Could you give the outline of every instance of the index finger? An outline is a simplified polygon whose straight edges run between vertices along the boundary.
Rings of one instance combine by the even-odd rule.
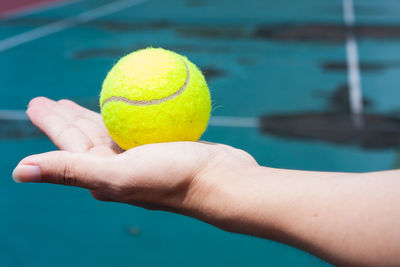
[[[27,112],[26,112],[33,124],[46,134],[59,149],[74,152],[80,152],[89,150],[93,145],[91,141],[81,130],[70,123],[62,116],[53,110],[55,102],[45,97],[39,97],[32,100],[29,105]]]

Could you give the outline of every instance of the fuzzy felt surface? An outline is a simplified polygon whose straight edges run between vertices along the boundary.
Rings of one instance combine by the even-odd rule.
[[[211,109],[210,94],[204,77],[199,69],[185,57],[179,55],[173,52],[159,48],[147,48],[132,53],[122,58],[111,70],[104,81],[100,97],[101,112],[106,126],[111,136],[121,148],[128,149],[140,145],[152,143],[179,141],[197,141],[206,129]],[[122,97],[130,100],[143,101],[167,98],[167,100],[161,103],[145,105],[135,105],[120,101],[103,102],[112,97]],[[185,85],[183,91],[175,97],[168,99],[169,96],[180,90]]]

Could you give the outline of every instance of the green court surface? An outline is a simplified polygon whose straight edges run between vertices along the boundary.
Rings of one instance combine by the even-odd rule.
[[[22,113],[31,98],[41,96],[57,99],[66,98],[98,111],[98,97],[105,75],[118,58],[134,50],[150,46],[170,49],[186,56],[203,70],[210,88],[214,107],[209,127],[202,139],[231,145],[248,151],[260,164],[272,167],[309,170],[361,172],[396,168],[399,163],[397,148],[400,141],[400,89],[400,2],[393,0],[355,0],[356,26],[352,29],[357,41],[365,117],[365,129],[354,129],[351,123],[348,78],[347,28],[344,23],[342,1],[303,0],[261,1],[163,0],[131,1],[82,0],[0,20],[0,81],[2,95],[0,99],[0,148],[3,152],[0,163],[0,211],[3,215],[0,224],[0,266],[309,266],[323,266],[328,264],[306,253],[284,245],[257,238],[227,233],[199,221],[170,213],[149,211],[126,205],[103,203],[93,200],[86,190],[50,185],[16,184],[11,180],[11,172],[20,159],[27,155],[56,149],[51,142],[34,130]],[[49,29],[59,29],[47,35]]]

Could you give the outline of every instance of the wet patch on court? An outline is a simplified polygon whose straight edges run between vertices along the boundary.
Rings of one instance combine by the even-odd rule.
[[[363,61],[365,62],[359,62],[359,66],[361,71],[376,72],[383,71],[390,68],[400,68],[400,62],[367,62]],[[329,72],[346,72],[347,70],[347,62],[341,61],[325,61],[327,62],[322,62],[320,65],[323,70]]]
[[[398,148],[400,145],[400,118],[376,114],[366,114],[362,116],[363,127],[355,127],[351,114],[341,113],[320,113],[304,112],[306,113],[270,115],[265,115],[260,118],[261,131],[266,134],[276,135],[280,137],[310,140],[315,140],[342,145],[354,145],[366,149],[379,149]]]
[[[400,145],[400,112],[393,112],[386,114],[376,114],[367,112],[373,105],[371,100],[365,97],[363,99],[363,105],[366,113],[360,117],[362,122],[362,126],[356,126],[350,111],[349,94],[349,89],[347,84],[341,84],[329,95],[325,95],[328,101],[328,111],[320,112],[298,112],[295,114],[281,114],[263,115],[260,119],[260,128],[263,133],[274,135],[285,138],[314,140],[343,145],[354,145],[366,149],[381,149],[398,148]],[[318,95],[323,97],[323,94]]]
[[[333,112],[346,113],[350,113],[350,109],[349,90],[348,84],[344,83],[339,85],[335,88],[334,88],[328,92],[324,90],[315,91],[314,96],[321,99],[325,99],[327,102],[327,111]],[[363,96],[363,105],[364,111],[369,111],[369,109],[373,107],[373,101],[364,95]]]
[[[295,42],[314,41],[342,42],[346,39],[347,29],[343,24],[320,24],[316,23],[307,25],[291,24],[267,25],[261,25],[254,27],[247,27],[242,25],[238,26],[226,26],[222,25],[212,26],[182,26],[176,27],[177,33],[183,36],[192,37],[232,39],[239,38],[264,39],[280,41],[291,41]],[[400,25],[361,25],[352,29],[355,34],[358,38],[373,39],[385,39],[400,38]]]
[[[131,46],[127,48],[93,48],[72,52],[71,58],[80,60],[101,57],[109,57],[118,58],[131,52],[151,46],[150,44],[146,44],[136,44]],[[161,46],[162,48],[174,51],[178,53],[186,53],[190,52],[199,53],[225,53],[230,51],[229,46],[220,45],[218,46],[197,45],[189,44],[164,44],[160,45],[153,45],[153,47],[157,47]]]
[[[298,42],[313,41],[342,42],[345,40],[348,29],[342,24],[316,23],[302,24],[284,23],[268,25],[258,25],[256,26],[243,24],[231,25],[233,24],[216,25],[198,24],[194,23],[190,24],[163,20],[148,22],[142,22],[136,21],[128,22],[105,20],[98,20],[76,26],[77,27],[94,27],[109,31],[127,32],[138,31],[163,30],[173,30],[179,35],[185,37],[197,37],[213,39],[238,39],[243,38],[250,39],[286,41]],[[363,39],[395,39],[400,38],[400,25],[394,24],[361,24],[352,29],[357,37]],[[19,26],[42,26],[59,20],[57,19],[29,18],[18,18],[3,22],[2,25]],[[70,23],[75,23],[72,19]]]
[[[329,102],[329,109],[333,111],[340,112],[350,112],[350,106],[349,93],[349,89],[347,84],[342,84],[344,85],[339,85],[332,93],[328,98]],[[372,105],[372,101],[364,96],[363,97],[363,106],[365,110],[368,110]]]
[[[221,69],[214,66],[204,66],[206,67],[202,67],[201,69],[207,81],[213,80],[214,79],[223,77],[227,75],[227,73],[226,71]]]
[[[295,25],[269,26],[262,26],[255,30],[253,34],[254,37],[259,38],[292,41],[319,41],[342,42],[346,39],[347,30],[344,25],[336,24],[309,24],[307,25]],[[352,29],[355,35],[359,38],[382,39],[400,38],[400,26],[396,25],[360,25]]]
[[[72,54],[72,58],[75,59],[86,59],[102,57],[120,57],[127,53],[127,51],[123,49],[113,48],[92,48],[94,49],[90,49],[78,51]]]

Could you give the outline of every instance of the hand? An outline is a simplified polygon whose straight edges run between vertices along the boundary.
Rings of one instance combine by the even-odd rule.
[[[123,202],[148,208],[168,210],[198,218],[225,230],[268,238],[306,250],[336,265],[372,266],[379,265],[399,266],[400,236],[397,225],[400,218],[399,205],[392,205],[400,202],[398,191],[400,184],[398,171],[359,174],[298,171],[260,167],[250,155],[243,151],[225,145],[202,142],[179,142],[144,145],[123,152],[110,138],[99,114],[83,108],[68,100],[54,101],[44,98],[37,98],[32,100],[27,111],[29,117],[61,150],[27,157],[20,162],[13,174],[15,180],[21,182],[43,182],[76,186],[88,188],[97,200]]]
[[[56,151],[30,156],[22,160],[13,173],[14,179],[19,182],[42,182],[76,186],[89,189],[94,198],[104,201],[122,202],[140,206],[151,209],[158,209],[169,210],[183,213],[196,209],[212,198],[217,198],[217,191],[221,190],[220,185],[229,183],[226,173],[231,173],[237,170],[259,165],[248,153],[226,145],[203,142],[175,142],[144,145],[125,151],[119,148],[109,135],[104,125],[100,114],[84,108],[68,100],[53,101],[43,97],[39,97],[32,100],[29,104],[27,114],[34,125],[43,131],[61,151]]]

